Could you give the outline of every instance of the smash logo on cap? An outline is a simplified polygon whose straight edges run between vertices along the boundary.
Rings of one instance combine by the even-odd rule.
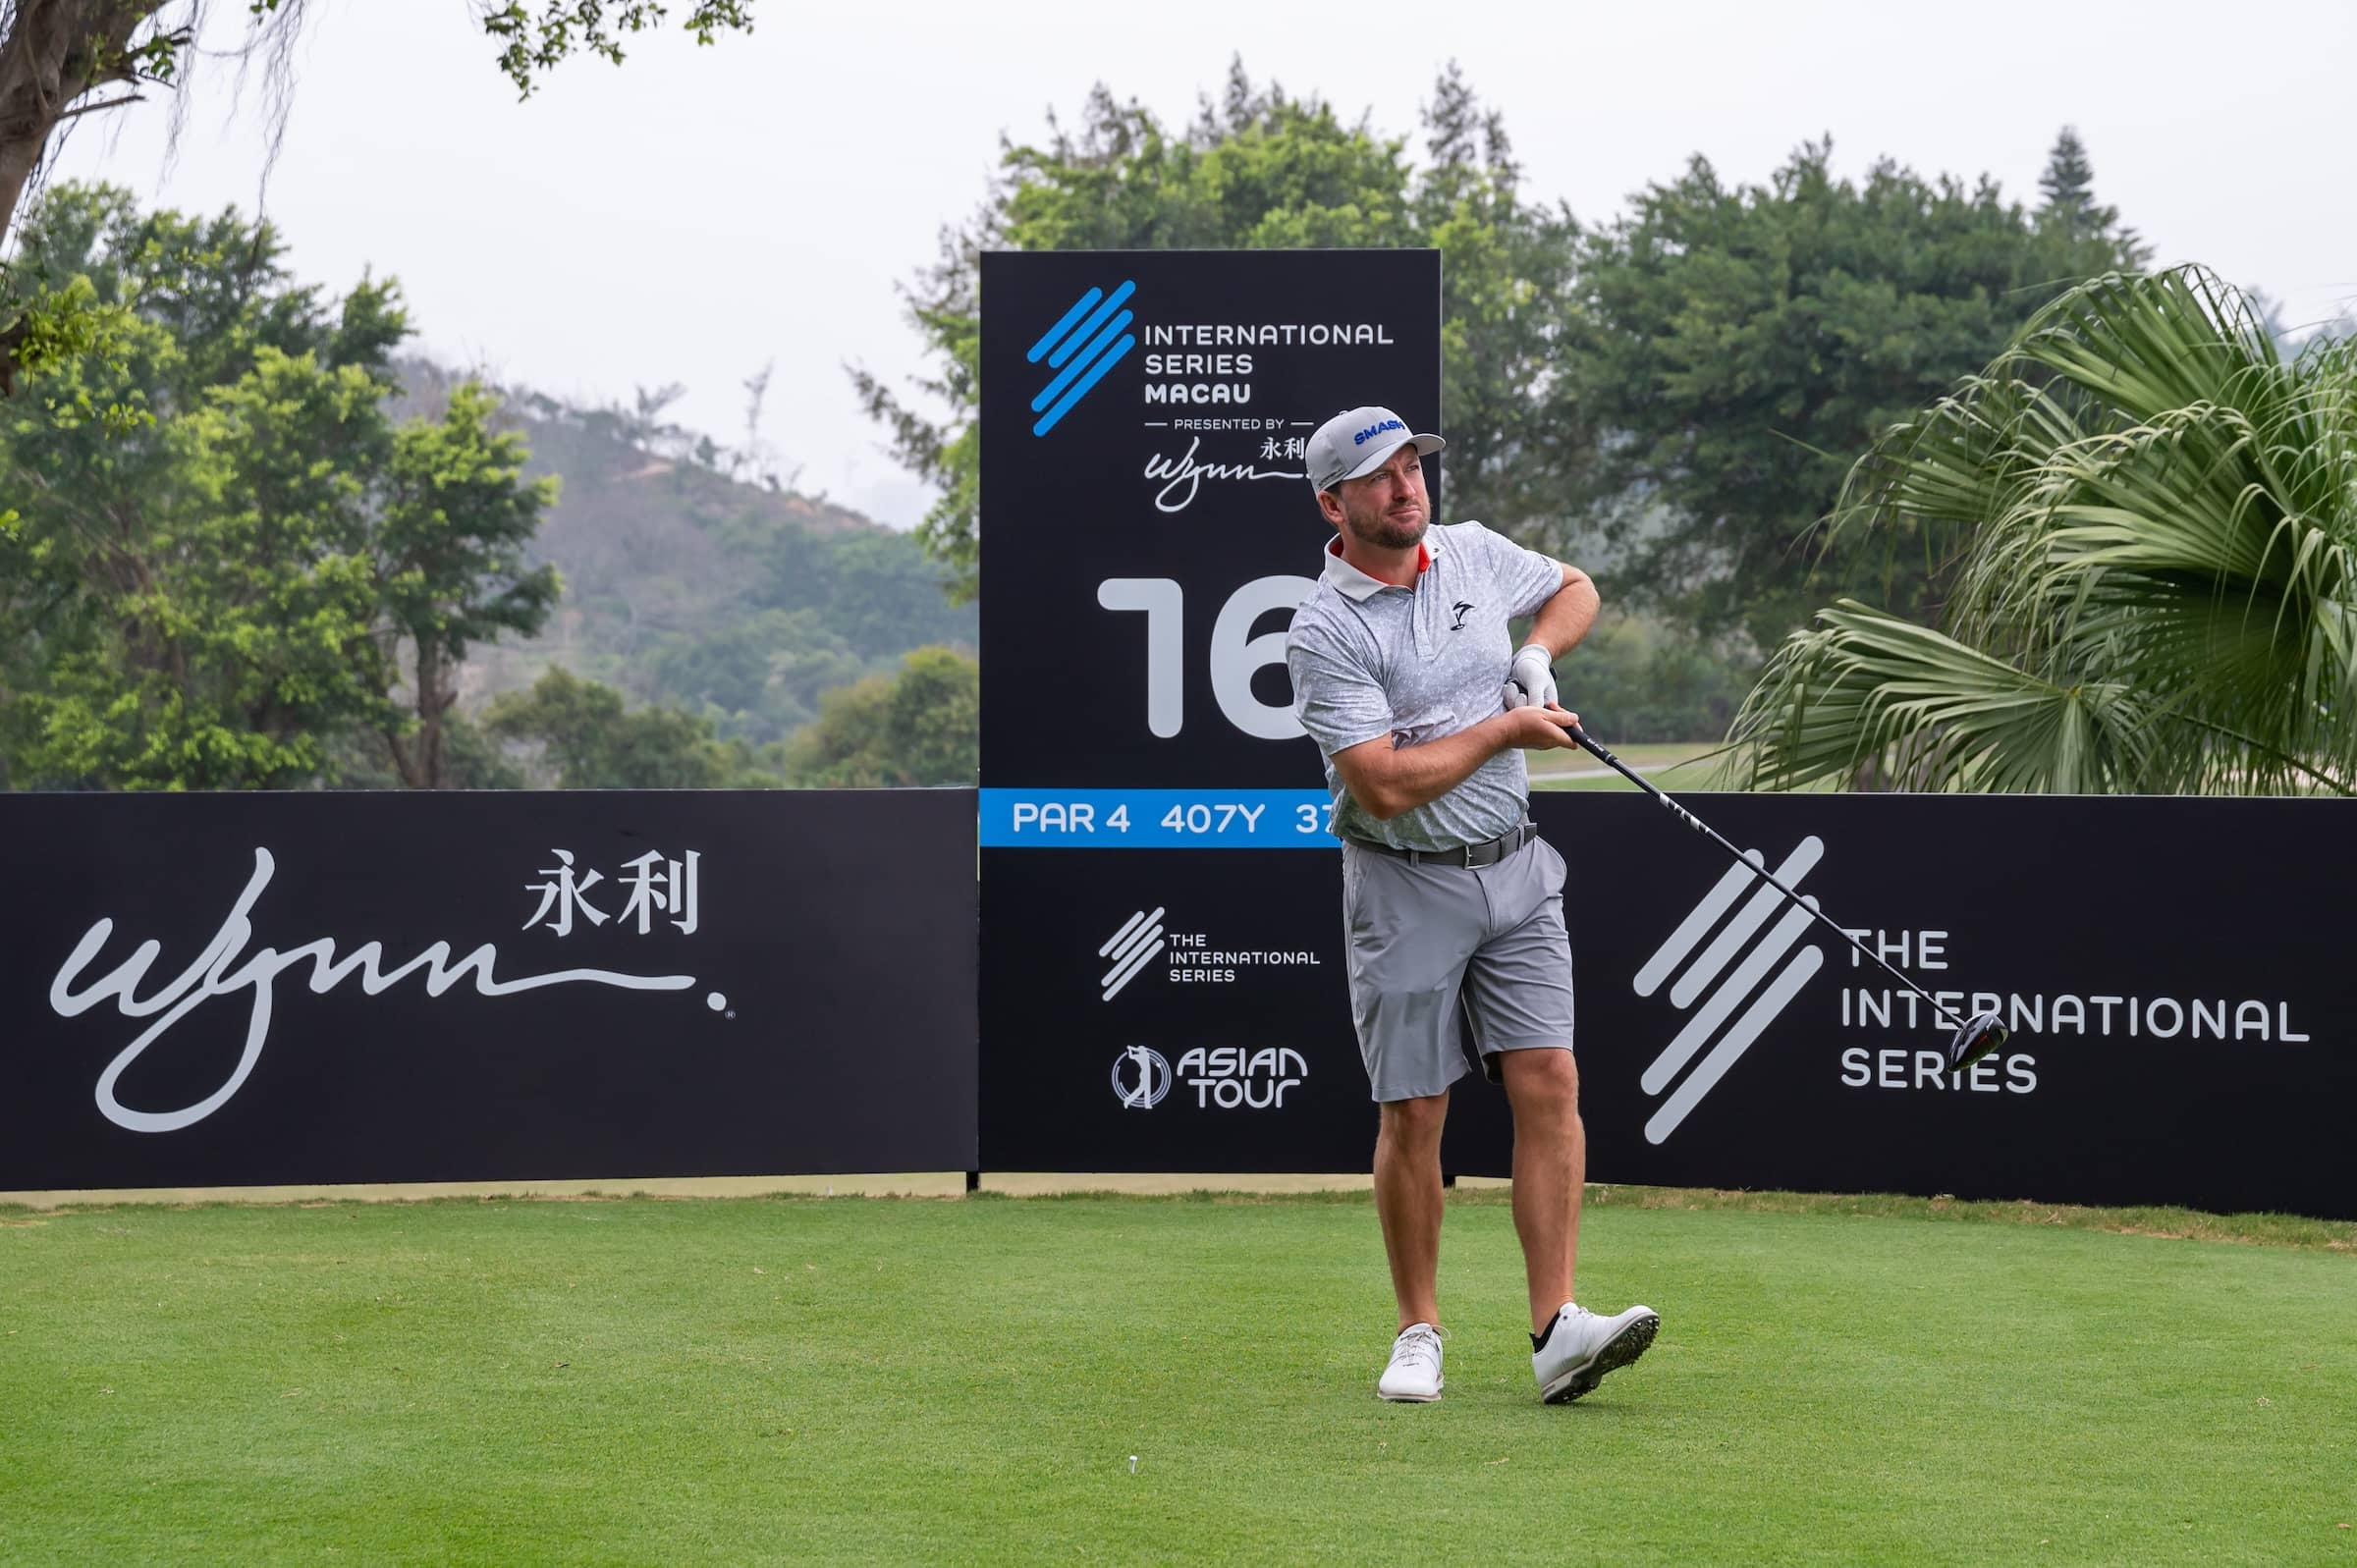
[[[1353,435],[1353,445],[1362,445],[1371,438],[1386,431],[1406,429],[1404,422],[1397,418],[1390,418],[1358,431]]]

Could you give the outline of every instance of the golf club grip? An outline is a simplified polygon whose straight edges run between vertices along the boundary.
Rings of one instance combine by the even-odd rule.
[[[1741,850],[1649,782],[1590,736],[1575,723],[1565,729],[1574,741],[1728,852],[1735,860],[1836,933],[1856,951],[1870,959],[1929,1004],[1935,1013],[1948,1028],[1962,1030],[1964,1024],[1919,985],[1815,906],[1760,865],[1754,863]]]

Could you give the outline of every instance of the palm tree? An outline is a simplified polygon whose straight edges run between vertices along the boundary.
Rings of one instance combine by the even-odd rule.
[[[2090,280],[2038,314],[1994,366],[1911,423],[1896,427],[1851,471],[1834,526],[1874,530],[1946,557],[1949,593],[1934,630],[1845,598],[1781,645],[1734,722],[1735,771],[1751,787],[1789,787],[1819,781],[1923,789],[2083,792],[2357,793],[2357,341],[2319,341],[2287,361],[2243,296],[2197,267]]]

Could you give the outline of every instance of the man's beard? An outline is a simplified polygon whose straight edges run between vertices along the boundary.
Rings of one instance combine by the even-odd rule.
[[[1353,536],[1362,544],[1377,548],[1402,550],[1414,547],[1421,541],[1429,524],[1429,510],[1420,510],[1413,524],[1402,523],[1387,513],[1362,514],[1353,509],[1344,508],[1345,522]]]

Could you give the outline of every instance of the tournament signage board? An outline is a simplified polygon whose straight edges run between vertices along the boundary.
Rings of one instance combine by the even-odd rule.
[[[1943,1071],[1947,1027],[1898,984],[1649,799],[1635,793],[1538,792],[1534,820],[1564,855],[1590,1179],[1683,1186],[1891,1192],[2357,1217],[2357,1148],[2345,1131],[2357,1102],[2357,971],[2347,963],[2357,853],[2345,801],[1712,793],[1689,799],[1698,813],[1957,1013],[1994,1010],[2013,1033],[1999,1054],[1961,1076]],[[1373,1117],[1348,1033],[1344,940],[1331,859],[1128,853],[1108,857],[1099,883],[1026,882],[993,892],[993,910],[1020,933],[986,932],[985,953],[1025,964],[1032,1008],[1058,1028],[1014,1085],[985,1078],[985,1140],[1066,1169],[1357,1169],[1370,1154]],[[1116,968],[1097,946],[1153,908],[1171,933],[1223,924],[1237,946],[1302,949],[1203,985],[1192,946]],[[1443,1161],[1463,1173],[1507,1175],[1511,1136],[1503,1092],[1470,1074],[1454,1088]]]
[[[1384,404],[1418,430],[1440,428],[1440,263],[1437,251],[988,252],[982,259],[982,523],[989,568],[982,622],[983,1162],[996,1169],[1349,1169],[1364,1163],[1372,1123],[1333,939],[1340,925],[1339,859],[1314,747],[1293,717],[1284,636],[1333,536],[1307,481],[1303,448],[1315,427],[1345,407]],[[1443,475],[1428,459],[1427,480],[1439,505]]]
[[[0,910],[0,1005],[9,1087],[0,1098],[0,1190],[617,1177],[971,1168],[975,1110],[971,790],[751,792],[0,794],[13,895]]]
[[[2342,800],[1715,794],[1690,802],[1698,814],[1959,1015],[1993,1010],[2013,1033],[1998,1054],[1961,1076],[1942,1071],[1946,1028],[1919,999],[1644,796],[1542,792],[1535,818],[1572,866],[1566,908],[1577,969],[1579,1052],[1592,1178],[1672,1185],[1895,1192],[2106,1204],[2178,1204],[2216,1211],[2274,1210],[2357,1218],[2357,1149],[2345,1132],[2357,1100],[2357,983],[2346,891],[2357,878],[2349,806]],[[1504,1171],[1502,1151],[1485,1147],[1463,1169]]]

